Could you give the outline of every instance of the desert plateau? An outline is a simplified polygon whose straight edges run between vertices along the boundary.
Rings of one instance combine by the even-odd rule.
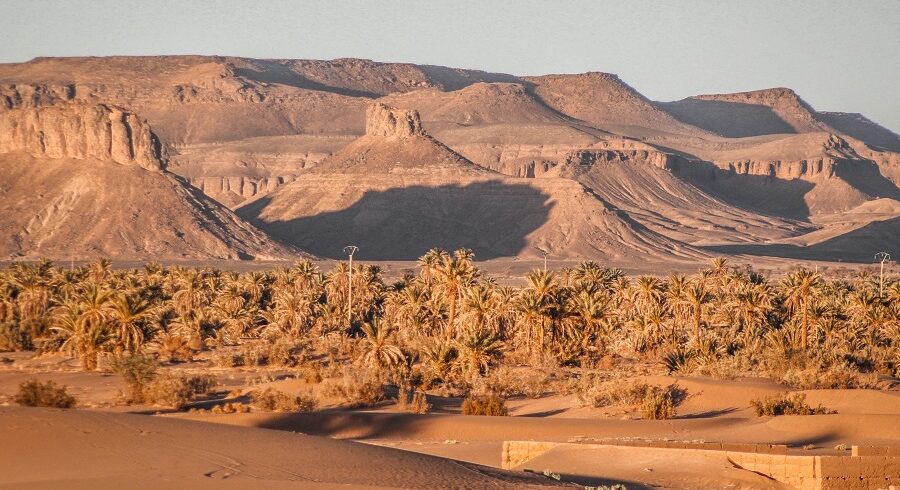
[[[36,2],[26,10],[0,0],[0,10],[13,15],[0,42],[0,489],[222,488],[381,489],[790,490],[900,489],[900,108],[886,81],[898,79],[897,3],[779,2],[405,2],[190,2]]]

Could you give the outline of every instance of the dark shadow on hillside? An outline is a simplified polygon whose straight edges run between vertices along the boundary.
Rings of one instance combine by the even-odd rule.
[[[680,121],[726,137],[738,138],[772,134],[792,134],[797,132],[768,106],[721,101],[694,99],[689,98],[678,101],[670,102],[658,102],[656,105]]]
[[[888,198],[900,200],[900,188],[882,174],[877,164],[870,160],[842,160],[836,168],[835,172],[838,177],[842,178],[852,186],[868,195],[873,197]]]
[[[267,222],[259,218],[271,198],[263,198],[239,209],[238,214],[281,241],[323,258],[344,258],[343,247],[352,244],[359,247],[358,258],[366,260],[416,260],[434,246],[447,250],[470,248],[479,260],[515,256],[525,248],[527,235],[546,223],[552,204],[548,203],[549,196],[528,185],[513,185],[495,181],[486,181],[466,185],[414,186],[377,191],[368,191],[356,202],[346,209],[283,221]]]
[[[854,113],[818,112],[819,118],[832,127],[845,134],[862,141],[874,149],[900,152],[900,136],[889,129],[884,127],[860,114]]]
[[[873,222],[855,230],[810,246],[801,246],[786,244],[750,244],[709,246],[703,248],[718,253],[778,257],[806,260],[817,260],[860,263],[876,263],[875,254],[884,251],[895,257],[900,255],[900,217],[887,220]]]
[[[800,179],[780,179],[773,176],[740,174],[730,170],[723,169],[712,163],[697,159],[677,159],[671,171],[673,175],[734,206],[766,215],[794,219],[807,219],[811,212],[804,199],[805,195],[814,188],[814,184]]]
[[[433,65],[419,65],[418,67],[432,82],[436,82],[442,85],[445,91],[453,91],[461,89],[476,83],[484,82],[487,83],[520,83],[523,81],[515,76],[502,73],[492,73],[479,70],[457,69]]]
[[[288,67],[275,63],[268,66],[269,71],[260,71],[244,68],[236,68],[234,71],[236,75],[253,81],[274,84],[280,84],[302,89],[319,91],[354,97],[376,98],[380,95],[370,92],[357,90],[341,87],[330,86],[306,78],[293,71]]]

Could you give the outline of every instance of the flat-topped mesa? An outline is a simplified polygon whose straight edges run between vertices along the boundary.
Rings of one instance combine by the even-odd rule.
[[[406,138],[416,136],[425,136],[426,134],[422,127],[418,111],[397,109],[377,102],[368,107],[366,115],[366,136]]]
[[[158,171],[164,168],[159,140],[152,132],[148,123],[130,111],[111,105],[67,102],[41,107],[23,107],[0,113],[0,153],[25,151],[37,157],[85,159],[90,158],[111,161],[124,165],[136,165],[146,169]]]

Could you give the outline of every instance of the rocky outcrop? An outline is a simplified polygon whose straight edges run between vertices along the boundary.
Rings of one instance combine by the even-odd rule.
[[[494,159],[476,157],[484,157],[484,152],[471,159],[493,170],[503,174],[515,177],[534,178],[546,175],[557,176],[552,170],[562,166],[575,172],[600,165],[628,162],[652,165],[667,170],[671,169],[681,157],[660,151],[649,145],[634,141],[624,140],[606,140],[584,147],[568,145],[512,145],[497,150]]]
[[[785,180],[822,177],[827,178],[834,177],[836,168],[840,165],[841,160],[826,158],[787,161],[783,160],[769,162],[746,160],[718,164],[719,167],[739,175],[766,176]]]
[[[30,108],[51,105],[63,101],[70,101],[76,98],[76,86],[72,84],[10,84],[8,85],[0,85],[0,112],[20,108]]]
[[[815,110],[791,89],[779,87],[754,91],[725,94],[713,94],[696,96],[691,99],[703,101],[712,101],[763,107],[767,107],[794,131],[800,133],[806,132],[827,131],[832,129],[817,119]]]
[[[33,103],[35,97],[42,98],[51,96],[47,92],[33,93],[29,103],[21,103],[15,108],[0,113],[0,153],[24,151],[36,157],[109,160],[124,165],[134,165],[150,170],[162,170],[164,166],[159,142],[146,122],[133,113],[116,106],[75,102],[64,102],[46,106]],[[64,97],[68,92],[62,91]]]
[[[366,115],[366,136],[393,137],[405,138],[425,135],[418,112],[398,109],[379,103],[373,103],[368,107]]]

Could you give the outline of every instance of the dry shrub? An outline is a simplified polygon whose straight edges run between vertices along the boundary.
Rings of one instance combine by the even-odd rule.
[[[398,402],[398,408],[403,411],[418,414],[427,414],[433,406],[427,401],[427,397],[425,393],[416,391],[412,393],[411,396],[401,393]]]
[[[54,381],[49,381],[42,383],[37,380],[30,380],[20,384],[18,392],[14,398],[15,402],[22,406],[35,407],[74,408],[76,404],[76,399],[67,393],[66,386],[58,386]]]
[[[508,410],[504,399],[496,395],[489,395],[485,396],[469,396],[463,401],[462,408],[463,415],[498,416],[508,416]]]
[[[211,413],[218,414],[246,413],[250,412],[250,408],[247,404],[229,402],[222,405],[217,405],[213,407],[210,411]]]
[[[262,366],[268,364],[269,360],[269,345],[263,341],[253,341],[245,344],[241,346],[240,353],[242,361],[242,365],[247,366]]]
[[[273,341],[259,340],[243,344],[237,354],[231,354],[234,358],[233,365],[254,366],[272,365],[272,366],[295,367],[305,362],[308,348],[307,342],[285,338]],[[229,362],[227,358],[222,360],[225,365]]]
[[[615,378],[604,381],[597,377],[584,377],[576,387],[576,393],[582,405],[598,408],[615,405],[639,405],[643,418],[657,420],[675,417],[677,406],[687,397],[687,391],[674,384],[663,387],[625,378]]]
[[[576,393],[583,406],[589,406],[598,408],[613,405],[631,405],[641,403],[651,388],[649,384],[625,378],[614,378],[603,382],[599,377],[587,376],[582,378],[576,386]]]
[[[548,376],[541,370],[515,371],[505,366],[501,366],[489,372],[486,376],[476,381],[473,391],[483,394],[494,394],[502,398],[507,399],[517,396],[525,396],[531,398],[539,398],[544,395],[548,388]]]
[[[0,351],[18,351],[27,350],[33,348],[32,339],[27,330],[12,322],[0,322]]]
[[[645,394],[641,404],[641,414],[644,419],[657,420],[666,420],[675,417],[677,413],[677,407],[686,397],[687,391],[674,384],[665,387],[655,386],[650,387]]]
[[[197,338],[188,339],[180,335],[169,333],[158,335],[156,341],[159,346],[157,352],[160,361],[167,362],[187,362],[192,360],[195,352],[202,350],[202,342]]]
[[[179,409],[183,408],[192,401],[199,394],[207,393],[216,383],[210,376],[189,375],[184,373],[165,372],[156,376],[145,388],[143,392],[143,402]]]
[[[323,376],[321,366],[317,365],[309,366],[302,368],[299,374],[299,378],[304,380],[308,384],[320,384],[323,380]]]
[[[322,394],[326,396],[338,398],[350,408],[359,408],[371,406],[383,400],[385,396],[384,378],[380,375],[375,373],[355,373],[347,372],[340,378],[331,378],[323,381]]]
[[[223,368],[230,368],[242,366],[244,365],[243,355],[238,352],[230,352],[227,351],[223,352],[215,352],[212,357],[212,362],[215,366]]]
[[[293,412],[308,412],[313,411],[316,407],[316,402],[311,396],[297,395],[292,395],[270,388],[264,390],[251,392],[250,396],[254,405],[261,409],[270,411]]]
[[[878,378],[875,373],[861,373],[851,366],[842,363],[830,365],[826,368],[814,367],[803,369],[790,369],[781,378],[782,382],[796,389],[842,389],[877,388]]]
[[[834,414],[838,412],[826,408],[821,405],[814,407],[809,406],[805,401],[806,395],[801,393],[797,393],[791,394],[784,393],[759,399],[752,400],[751,404],[757,416],[806,415]]]
[[[307,358],[306,353],[308,349],[308,343],[302,341],[285,338],[276,341],[270,346],[268,356],[269,364],[278,366],[289,367],[295,367],[301,365]]]

